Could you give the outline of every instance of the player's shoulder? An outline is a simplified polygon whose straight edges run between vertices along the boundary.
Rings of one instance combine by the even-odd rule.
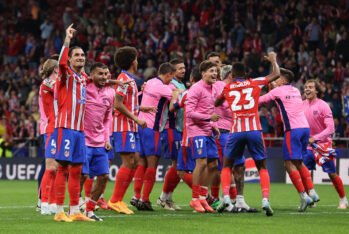
[[[121,72],[117,77],[117,80],[124,80],[122,81],[133,79],[129,77],[125,72]]]
[[[55,85],[55,81],[52,80],[48,78],[47,78],[43,80],[41,86],[42,84],[42,88],[47,89],[53,89],[54,85]]]

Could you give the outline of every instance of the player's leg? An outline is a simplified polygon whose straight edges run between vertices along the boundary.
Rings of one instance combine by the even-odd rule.
[[[96,221],[103,221],[101,218],[94,214],[94,211],[97,204],[97,202],[103,192],[109,177],[108,175],[109,173],[109,169],[108,156],[106,151],[104,147],[93,147],[92,159],[90,162],[90,176],[93,177],[97,176],[97,179],[95,185],[92,190],[90,199],[86,204],[86,208],[85,212],[86,216]]]
[[[133,210],[132,212],[123,201],[124,196],[134,176],[136,163],[135,160],[135,152],[139,152],[139,145],[136,138],[136,133],[132,132],[118,132],[114,134],[116,144],[115,145],[116,152],[120,154],[122,161],[122,165],[121,165],[116,178],[114,189],[112,196],[108,203],[109,206],[114,210],[120,213],[127,214],[133,214]]]
[[[86,153],[85,136],[83,132],[76,131],[68,129],[62,129],[70,136],[68,139],[64,140],[63,145],[64,155],[70,159],[71,159],[69,168],[68,185],[68,191],[70,200],[69,205],[69,218],[75,221],[96,221],[89,218],[80,212],[79,206],[80,184],[80,179],[82,171],[82,166],[86,159]]]

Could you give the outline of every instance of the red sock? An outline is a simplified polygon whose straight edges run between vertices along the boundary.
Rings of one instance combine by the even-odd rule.
[[[188,173],[185,173],[183,178],[182,178],[185,183],[191,188],[192,188],[192,174]]]
[[[230,198],[230,199],[235,200],[237,196],[237,191],[235,183],[234,185],[231,185],[230,188],[229,192]]]
[[[45,170],[41,183],[40,188],[41,186],[41,202],[48,202],[53,178],[54,178],[55,171],[53,170]]]
[[[231,175],[232,173],[230,168],[226,167],[222,169],[221,176],[221,182],[223,193],[223,195],[229,195],[230,193],[231,179]]]
[[[125,193],[126,193],[128,187],[132,179],[131,175],[132,173],[132,169],[125,167],[121,166],[117,174],[116,180],[115,182],[114,191],[110,200],[110,201],[114,203],[120,201],[122,201]]]
[[[82,165],[80,164],[76,164],[78,165],[70,165],[69,170],[68,185],[68,189],[70,200],[69,206],[76,206],[79,204],[80,190],[80,180],[82,168]]]
[[[174,190],[177,186],[180,181],[180,179],[178,175],[177,174],[177,169],[176,171],[175,167],[171,166],[168,170],[165,176],[164,184],[163,188],[163,192],[165,193],[169,193],[174,191]]]
[[[149,197],[152,190],[155,182],[156,172],[156,168],[147,168],[145,173],[144,176],[144,186],[142,196],[142,201],[149,201]]]
[[[202,199],[206,199],[206,198],[208,194],[208,187],[204,186],[200,186],[199,198]]]
[[[303,184],[306,190],[307,191],[308,191],[314,188],[311,176],[307,167],[306,166],[302,166],[300,170],[299,171],[300,175],[302,179]]]
[[[54,171],[52,181],[51,179],[51,184],[49,194],[49,204],[57,203],[56,202],[56,190],[54,185],[55,183],[56,175],[56,171]]]
[[[294,170],[290,173],[289,174],[290,178],[293,184],[299,193],[304,192],[305,192],[305,190],[300,174],[298,170]]]
[[[200,191],[200,185],[192,185],[192,198],[195,199],[199,199]]]
[[[216,199],[220,198],[219,197],[219,193],[220,187],[218,186],[211,185],[211,195]]]
[[[92,198],[91,197],[91,193],[93,185],[94,179],[92,178],[87,178],[84,184],[85,196],[86,197]]]
[[[270,185],[270,179],[269,174],[267,169],[261,169],[259,172],[260,178],[260,182],[262,193],[262,197],[265,198],[269,199]]]
[[[142,189],[144,176],[146,169],[144,165],[138,165],[135,171],[134,178],[134,196],[138,199],[140,199],[141,195],[141,191]]]
[[[94,211],[95,207],[97,202],[92,200],[91,198],[86,204],[86,212],[93,211]]]
[[[66,179],[68,171],[68,167],[59,165],[57,169],[56,177],[54,186],[56,190],[56,201],[57,205],[62,205],[64,204],[66,185]]]
[[[331,179],[334,186],[336,190],[339,195],[340,198],[342,198],[346,196],[343,183],[341,178],[339,177],[341,176],[337,176],[333,179]]]

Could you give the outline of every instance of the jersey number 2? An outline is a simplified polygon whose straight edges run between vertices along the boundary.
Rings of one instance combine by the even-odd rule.
[[[255,102],[253,98],[252,95],[253,88],[245,88],[247,89],[243,89],[240,91],[242,92],[236,91],[230,91],[229,94],[230,97],[234,96],[235,98],[231,106],[231,108],[233,111],[237,111],[242,110],[243,107],[245,111],[246,110],[254,108]],[[241,98],[241,92],[246,94],[245,99],[245,100],[249,102],[247,103],[249,104],[239,105],[238,104]]]

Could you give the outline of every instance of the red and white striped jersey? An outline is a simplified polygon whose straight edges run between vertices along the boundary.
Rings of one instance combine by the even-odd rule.
[[[264,77],[260,77],[255,79],[237,80],[226,85],[219,98],[220,99],[225,99],[228,103],[232,112],[232,133],[237,132],[253,131],[258,130],[262,130],[259,118],[258,110],[258,106],[261,90],[263,86],[268,84],[268,80]]]
[[[118,76],[117,80],[124,81],[132,81],[124,86],[116,86],[116,95],[119,95],[123,97],[123,103],[130,112],[136,116],[138,115],[139,104],[138,101],[138,91],[136,83],[131,74],[125,71],[121,71],[123,72]],[[113,124],[113,132],[127,132],[125,131],[138,132],[138,127],[137,123],[133,120],[127,117],[121,113],[116,109],[114,113]]]
[[[186,122],[187,122],[186,117],[186,106],[188,90],[187,90],[180,94],[180,95],[178,98],[178,100],[174,105],[176,109],[183,108],[184,108],[183,119],[183,128],[182,137],[182,141],[181,145],[184,146],[189,147],[189,138],[188,138]]]
[[[58,113],[55,126],[57,128],[65,128],[80,131],[84,131],[84,118],[86,98],[86,83],[88,79],[87,74],[83,72],[80,75],[74,72],[68,65],[68,56],[69,48],[63,46],[59,59],[59,72],[58,77],[56,82],[56,86],[55,99],[57,100],[58,108]]]
[[[55,100],[54,102],[54,97],[55,81],[52,80],[48,78],[47,78],[40,84],[39,99],[40,121],[40,134],[51,133],[53,133],[55,125],[55,118],[57,114],[57,104]]]

